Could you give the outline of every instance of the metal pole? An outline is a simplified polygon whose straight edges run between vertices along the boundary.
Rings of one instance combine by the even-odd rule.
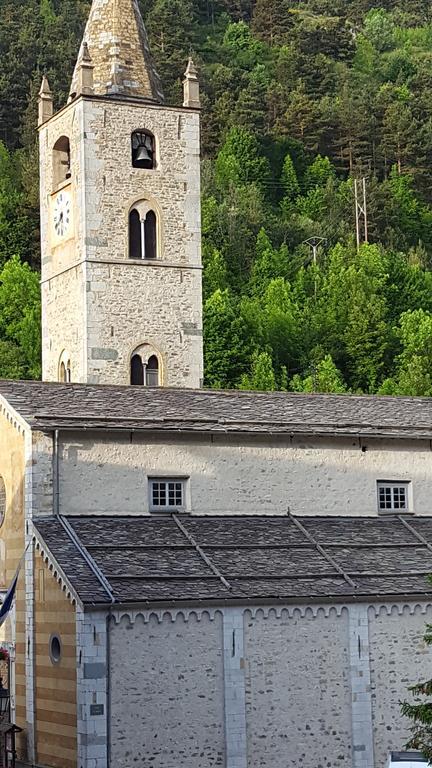
[[[357,250],[360,251],[360,226],[359,215],[358,192],[358,184],[356,178],[354,181],[355,209],[356,225],[356,230]]]
[[[367,196],[366,183],[366,179],[364,176],[363,181],[363,203],[364,223],[365,239],[365,243],[368,243],[368,228],[367,205]]]

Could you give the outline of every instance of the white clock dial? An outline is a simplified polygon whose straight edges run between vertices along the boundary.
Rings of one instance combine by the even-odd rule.
[[[57,196],[55,201],[54,208],[53,221],[55,233],[58,238],[63,238],[68,234],[71,223],[71,200],[69,195],[65,192],[60,192]]]

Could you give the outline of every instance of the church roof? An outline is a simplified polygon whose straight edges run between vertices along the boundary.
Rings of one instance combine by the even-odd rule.
[[[54,559],[83,604],[134,603],[158,604],[241,601],[247,604],[261,601],[310,602],[331,601],[335,602],[372,601],[402,597],[431,599],[432,587],[426,576],[432,572],[432,517],[405,516],[364,518],[352,517],[237,516],[207,517],[170,515],[138,517],[52,517],[34,520],[35,538],[39,547]]]
[[[160,80],[152,62],[147,35],[137,0],[93,0],[77,64],[72,78],[71,94],[76,93],[78,81],[78,68],[84,52],[84,43],[87,43],[91,61],[93,65],[94,91],[96,95],[116,95],[137,97],[159,102],[163,102],[163,95]]]
[[[156,432],[199,432],[289,435],[375,437],[432,439],[432,398],[405,398],[284,393],[266,393],[231,391],[190,390],[118,386],[0,381],[0,394],[33,429],[44,431],[64,429],[141,430]]]

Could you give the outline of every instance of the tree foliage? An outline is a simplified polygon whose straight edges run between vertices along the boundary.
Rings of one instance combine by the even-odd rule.
[[[346,0],[337,3],[321,0],[140,0],[168,103],[181,103],[181,80],[190,51],[200,68],[203,106],[203,222],[205,381],[208,386],[309,391],[432,395],[432,99],[432,12],[429,0]],[[39,374],[40,341],[37,275],[39,252],[37,153],[35,140],[36,100],[42,72],[48,75],[57,107],[65,103],[90,0],[0,0],[0,272],[0,375],[35,376]],[[368,176],[367,192],[369,244],[355,248],[353,180]],[[323,239],[314,259],[306,242],[312,237]],[[16,302],[15,282],[21,292],[21,302]]]

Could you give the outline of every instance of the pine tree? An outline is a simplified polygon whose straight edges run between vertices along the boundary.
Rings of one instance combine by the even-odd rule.
[[[288,35],[293,26],[293,16],[291,12],[291,4],[290,0],[256,0],[252,20],[252,28],[257,37],[271,46],[280,45],[289,40]]]

